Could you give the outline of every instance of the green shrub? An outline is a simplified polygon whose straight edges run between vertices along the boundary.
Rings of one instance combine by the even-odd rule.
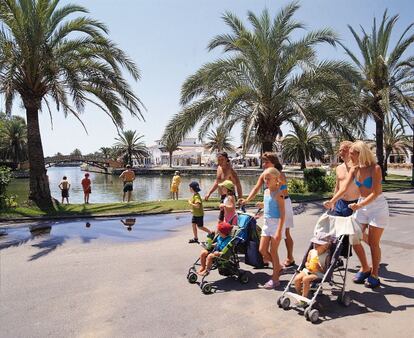
[[[305,193],[306,191],[306,187],[303,181],[304,180],[292,178],[294,179],[292,179],[288,180],[288,189],[289,193]]]
[[[306,187],[309,192],[322,192],[327,191],[328,188],[325,180],[326,172],[324,169],[318,168],[313,168],[311,169],[305,169],[304,172],[304,179]]]
[[[6,167],[0,167],[0,210],[3,209],[8,209],[6,208],[17,206],[15,195],[10,197],[6,195],[6,191],[7,187],[11,180],[11,169]]]
[[[335,188],[336,182],[336,178],[335,171],[331,171],[333,172],[329,175],[327,175],[324,177],[327,190],[325,191],[332,192],[333,192]]]

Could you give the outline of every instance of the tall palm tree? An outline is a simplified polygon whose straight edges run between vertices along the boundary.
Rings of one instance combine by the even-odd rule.
[[[182,87],[181,96],[182,111],[175,115],[166,128],[166,134],[176,133],[183,138],[197,123],[201,122],[200,132],[207,131],[215,123],[227,123],[228,128],[232,128],[234,124],[241,122],[245,141],[250,134],[256,134],[261,141],[263,151],[270,151],[283,123],[299,116],[312,120],[317,102],[328,92],[339,94],[341,90],[343,79],[355,81],[356,73],[350,65],[344,62],[324,61],[318,62],[315,47],[320,43],[336,44],[337,36],[329,28],[310,32],[298,39],[298,30],[303,28],[302,24],[292,18],[300,6],[295,2],[284,7],[273,20],[265,9],[259,17],[248,11],[248,20],[253,28],[249,30],[240,19],[231,13],[224,14],[223,19],[230,28],[232,33],[216,36],[208,46],[210,51],[220,47],[224,49],[225,57],[204,65],[194,74],[187,78]],[[336,118],[332,124],[337,127],[341,124]],[[324,114],[324,110],[320,109],[317,114]]]
[[[324,155],[323,140],[320,135],[310,130],[311,129],[296,122],[292,122],[293,131],[284,138],[282,142],[282,151],[284,159],[296,162],[300,162],[302,170],[306,168],[306,160],[312,159],[313,161],[316,159],[322,160]]]
[[[118,138],[114,139],[118,141],[114,145],[117,149],[118,155],[123,157],[126,164],[132,165],[133,163],[132,159],[135,157],[138,159],[147,157],[149,154],[149,152],[143,141],[140,140],[144,137],[144,135],[140,135],[136,133],[136,131],[128,130],[121,133]]]
[[[233,145],[230,143],[232,139],[233,138],[229,135],[229,131],[224,127],[226,126],[221,125],[215,130],[211,130],[211,131],[207,133],[207,142],[203,146],[211,152],[233,151],[234,149]]]
[[[27,127],[25,122],[23,118],[15,116],[9,119],[5,119],[0,127],[0,152],[3,158],[18,163],[27,160],[28,155],[27,152]]]
[[[182,149],[179,146],[180,141],[178,138],[174,137],[176,135],[172,134],[168,136],[164,135],[163,134],[162,140],[161,142],[163,151],[167,151],[169,154],[169,166],[171,169],[172,165],[173,152]]]
[[[38,119],[39,111],[46,109],[51,113],[50,104],[55,102],[57,110],[62,110],[65,116],[71,114],[79,119],[87,103],[95,105],[111,118],[117,127],[123,127],[122,108],[135,116],[142,118],[140,101],[133,92],[121,73],[122,67],[137,81],[140,75],[136,66],[107,36],[108,30],[104,24],[82,14],[89,12],[84,7],[70,4],[59,6],[60,0],[0,0],[0,94],[4,94],[6,113],[10,114],[14,97],[19,96],[25,109],[28,129],[28,148],[30,167],[30,187],[29,198],[43,208],[52,208],[52,203],[48,181],[44,164],[44,158]],[[81,14],[71,19],[67,16]]]
[[[393,118],[387,116],[385,117],[384,132],[384,150],[385,154],[384,169],[385,175],[387,175],[388,164],[388,160],[391,154],[394,153],[398,155],[402,154],[409,155],[412,143],[409,136],[405,134],[404,128]],[[374,149],[377,143],[373,142]]]
[[[414,34],[407,35],[413,27],[414,23],[410,24],[399,37],[394,47],[390,48],[392,37],[392,32],[398,20],[398,14],[388,18],[387,11],[385,10],[379,28],[374,17],[371,33],[363,29],[360,35],[350,26],[348,26],[358,46],[361,57],[359,58],[344,45],[342,46],[359,70],[361,79],[360,85],[361,89],[361,110],[371,116],[375,122],[376,128],[375,136],[376,142],[376,154],[378,162],[383,170],[383,178],[385,178],[384,137],[384,122],[387,115],[393,115],[402,126],[404,120],[408,123],[411,112],[414,107],[414,88],[412,84],[414,58],[410,55],[403,57],[414,42]]]

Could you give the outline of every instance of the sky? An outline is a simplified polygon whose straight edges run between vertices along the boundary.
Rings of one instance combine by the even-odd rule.
[[[143,113],[146,122],[131,117],[125,112],[125,129],[136,130],[147,144],[151,145],[160,138],[169,119],[180,110],[179,100],[181,87],[186,78],[195,72],[205,63],[223,55],[219,49],[209,52],[206,47],[213,36],[230,32],[220,16],[227,11],[234,13],[246,22],[247,12],[251,11],[258,14],[266,7],[273,16],[289,1],[261,0],[88,0],[71,0],[70,2],[84,6],[90,11],[90,16],[105,23],[110,30],[109,37],[134,60],[141,72],[140,82],[130,81],[131,87],[145,105],[146,109]],[[393,0],[301,0],[295,19],[305,24],[307,30],[311,30],[329,27],[339,34],[342,41],[353,51],[357,50],[355,44],[347,26],[349,24],[359,31],[359,24],[370,31],[374,15],[380,20],[386,7],[390,15],[399,14],[400,18],[394,30],[394,43],[404,30],[413,20],[414,1],[406,0],[397,1]],[[114,145],[117,134],[116,128],[105,114],[93,106],[87,106],[81,117],[86,126],[88,134],[74,116],[64,117],[62,112],[53,111],[53,129],[47,111],[41,114],[40,119],[42,139],[45,157],[59,153],[68,154],[78,147],[83,153],[95,152],[101,147]],[[349,61],[341,47],[321,46],[317,49],[321,59],[344,59]],[[240,128],[235,128],[232,132],[235,145],[240,141]],[[22,107],[16,104],[12,114],[24,116]],[[373,134],[375,128],[370,124],[366,133]],[[188,136],[196,136],[198,131],[194,131]],[[4,107],[4,100],[0,97],[0,104]],[[62,0],[62,5],[70,1]]]

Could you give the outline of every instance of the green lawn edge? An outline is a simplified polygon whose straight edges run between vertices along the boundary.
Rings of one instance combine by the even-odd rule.
[[[139,215],[163,214],[181,211],[182,212],[189,211],[187,200],[181,199],[179,200],[165,200],[142,202],[136,202],[124,203],[120,202],[114,203],[72,204],[60,204],[53,210],[48,212],[40,210],[39,208],[31,206],[19,206],[15,208],[0,212],[0,221],[4,221],[56,218],[94,217]],[[332,192],[316,193],[311,193],[307,192],[302,194],[290,193],[290,196],[293,202],[309,202],[327,199],[332,196]],[[383,183],[383,191],[395,191],[411,189],[410,181],[396,180],[390,181]],[[219,203],[218,199],[212,199],[204,203],[204,209],[217,209]],[[262,196],[258,195],[254,201],[262,201]]]

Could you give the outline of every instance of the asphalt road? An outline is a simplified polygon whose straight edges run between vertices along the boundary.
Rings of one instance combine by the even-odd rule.
[[[200,246],[186,244],[191,235],[190,226],[180,226],[167,237],[157,240],[131,243],[109,242],[78,238],[59,241],[23,242],[0,251],[0,337],[234,337],[412,337],[411,323],[414,317],[414,221],[414,191],[386,194],[392,215],[389,228],[385,230],[382,243],[383,255],[381,270],[382,287],[374,291],[349,282],[347,288],[353,301],[350,307],[344,308],[327,292],[321,297],[322,311],[320,320],[316,325],[306,321],[301,313],[293,309],[286,311],[278,308],[275,303],[282,290],[269,291],[257,287],[268,280],[269,270],[251,270],[251,282],[242,286],[238,281],[218,275],[216,271],[211,274],[209,280],[214,281],[217,291],[210,295],[203,295],[198,286],[189,284],[186,279],[187,269],[200,253]],[[295,259],[300,260],[309,241],[315,222],[322,211],[320,203],[308,203],[302,214],[295,216],[295,227],[292,232],[295,242]],[[351,271],[355,271],[358,261],[354,256],[350,261]],[[184,224],[189,223],[190,215],[182,219]],[[287,281],[291,275],[282,275],[282,281]],[[282,244],[280,254],[284,258],[285,250]]]

